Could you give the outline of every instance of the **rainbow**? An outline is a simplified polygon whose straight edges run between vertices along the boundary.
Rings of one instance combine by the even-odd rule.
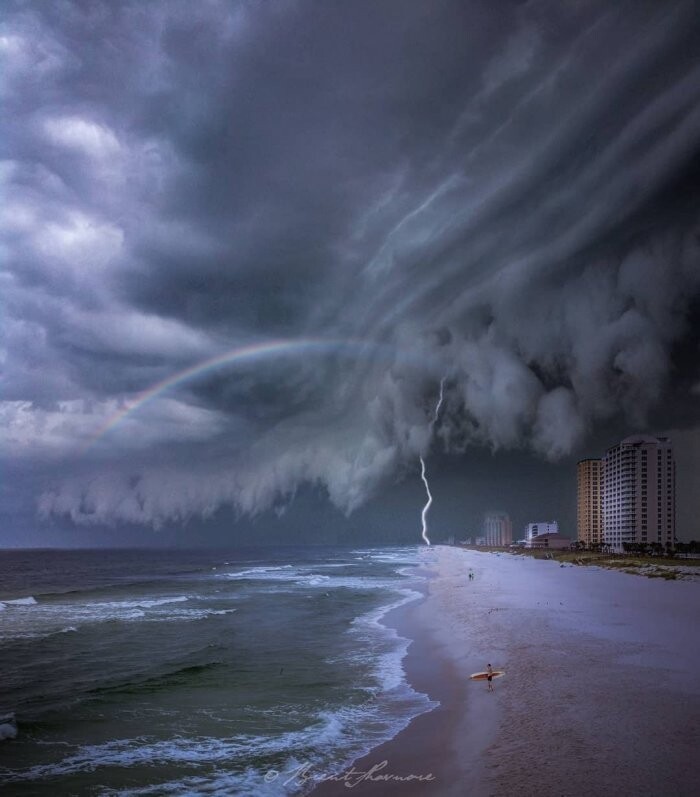
[[[135,398],[109,417],[89,438],[81,453],[86,453],[105,435],[112,430],[128,416],[152,400],[169,390],[224,366],[243,363],[264,358],[288,355],[297,355],[310,352],[325,353],[359,348],[366,353],[377,348],[376,344],[370,344],[366,342],[315,339],[278,339],[241,346],[199,362],[156,383],[139,393]]]

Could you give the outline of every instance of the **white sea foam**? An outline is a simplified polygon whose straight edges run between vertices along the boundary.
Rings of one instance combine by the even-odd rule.
[[[10,607],[31,606],[38,604],[36,600],[32,595],[28,597],[22,598],[2,601],[0,604],[4,608]]]
[[[91,605],[96,608],[101,609],[120,609],[141,608],[146,609],[174,603],[181,603],[189,600],[188,596],[175,596],[177,597],[147,598],[134,600],[97,602]]]
[[[293,570],[297,569],[291,565],[283,565],[281,566],[261,566],[250,568],[240,571],[236,571],[217,574],[217,577],[232,580],[246,579],[255,580],[270,578],[284,578],[284,571]]]
[[[303,579],[302,582],[309,586],[316,586],[327,585],[330,580],[331,576],[319,575],[313,575]]]
[[[110,615],[106,617],[95,618],[91,616],[87,618],[88,620],[97,619],[116,622],[117,621],[143,619],[146,615],[143,610],[135,609],[130,609],[120,613],[117,615]]]
[[[266,568],[262,567],[233,573],[221,573],[216,577],[234,581],[243,580],[261,581],[281,585],[290,585],[328,589],[345,588],[364,590],[374,590],[384,588],[394,588],[396,584],[395,578],[371,576],[349,576],[318,573],[312,571],[318,569],[315,564],[312,568],[286,566],[282,568]]]
[[[335,588],[344,588],[361,590],[396,589],[396,580],[394,579],[371,576],[332,576],[325,586]],[[310,584],[310,586],[320,586],[316,584]]]
[[[50,764],[37,765],[15,775],[12,780],[21,781],[68,775],[91,771],[98,767],[130,767],[144,765],[237,763],[245,760],[248,756],[280,753],[299,742],[299,731],[271,737],[240,734],[229,737],[202,737],[188,738],[180,735],[162,741],[148,737],[139,737],[128,739],[118,739],[95,745],[83,745],[74,753],[66,757],[62,761]]]
[[[379,656],[376,661],[374,671],[383,691],[388,691],[402,687],[408,687],[402,663],[410,643],[409,639],[400,636],[394,628],[383,624],[381,620],[391,611],[421,598],[421,592],[407,588],[398,590],[401,597],[395,601],[372,610],[354,620],[349,631],[358,635],[362,638],[375,637],[379,634],[393,644],[393,649]],[[368,641],[371,645],[371,638]]]
[[[151,795],[159,796],[166,794],[181,797],[198,797],[204,794],[214,797],[247,797],[254,795],[261,797],[283,797],[298,792],[298,785],[290,782],[296,772],[300,772],[305,762],[290,758],[285,765],[284,771],[279,773],[273,770],[263,773],[251,767],[242,772],[233,772],[222,770],[203,776],[196,775],[133,789],[115,790],[105,790],[101,792],[102,797],[147,797]]]
[[[97,745],[83,745],[70,755],[55,763],[37,765],[10,775],[7,782],[30,782],[91,772],[102,767],[118,767],[184,765],[222,765],[228,769],[228,773],[216,772],[209,776],[187,778],[177,782],[180,786],[173,792],[174,783],[160,784],[133,790],[103,791],[104,794],[138,795],[171,793],[184,794],[286,794],[298,789],[300,784],[289,784],[291,788],[279,790],[286,780],[306,762],[317,771],[364,754],[376,744],[396,734],[410,722],[411,718],[433,708],[426,696],[415,693],[411,705],[404,705],[402,712],[390,718],[384,706],[372,702],[362,706],[347,706],[335,711],[321,711],[317,716],[317,721],[300,730],[269,736],[242,734],[231,736],[204,736],[189,738],[178,736],[164,740],[147,737],[114,740]],[[253,757],[278,756],[285,755],[285,763],[271,790],[265,777],[270,772],[255,770],[245,764]],[[236,766],[245,767],[241,772],[231,772]]]
[[[262,797],[284,797],[292,793],[289,786],[285,786],[284,781],[280,776],[274,783],[266,782],[259,772],[253,769],[248,769],[243,773],[237,774],[219,771],[210,776],[194,776],[138,788],[114,791],[105,789],[101,793],[102,797],[147,797],[152,794],[160,797],[165,794],[181,797],[198,797],[203,794],[213,797],[248,797],[253,794]]]
[[[142,621],[157,622],[190,621],[225,615],[234,612],[234,608],[216,608],[188,607],[186,602],[200,598],[195,595],[154,596],[124,600],[89,602],[85,603],[48,601],[34,605],[29,598],[16,600],[7,607],[16,609],[32,606],[31,612],[6,611],[0,631],[0,640],[21,639],[39,639],[61,633],[75,632],[80,627],[97,623],[132,622]]]
[[[223,573],[216,576],[232,581],[245,580],[262,581],[297,584],[314,587],[326,584],[333,577],[325,574],[314,573],[312,568],[296,568],[290,565],[282,567],[260,567],[232,573]]]
[[[351,551],[356,560],[367,560],[374,562],[393,564],[413,565],[422,564],[421,560],[426,556],[430,556],[434,553],[434,549],[430,547],[421,545],[417,546],[399,547],[387,549],[359,549]]]
[[[235,608],[227,609],[191,609],[175,610],[163,615],[151,616],[144,615],[147,622],[159,622],[190,621],[204,619],[208,617],[221,616],[227,615],[239,611]]]
[[[370,554],[368,558],[374,561],[392,564],[398,564],[413,565],[417,564],[415,554],[412,556],[407,556],[406,551],[401,551],[403,552],[377,553]]]

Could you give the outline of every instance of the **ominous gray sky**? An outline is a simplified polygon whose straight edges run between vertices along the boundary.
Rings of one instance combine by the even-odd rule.
[[[270,533],[336,541],[336,529],[376,531],[377,538],[420,538],[415,516],[424,500],[417,457],[426,456],[435,500],[431,519],[437,538],[474,529],[485,509],[505,509],[520,523],[557,516],[573,533],[575,460],[602,451],[633,430],[672,433],[679,463],[679,536],[698,537],[700,449],[700,157],[700,16],[695,2],[511,2],[376,0],[312,2],[6,2],[0,13],[2,329],[2,544],[85,541],[233,539]],[[430,424],[443,377],[446,397],[438,423]],[[248,357],[223,356],[247,347]]]

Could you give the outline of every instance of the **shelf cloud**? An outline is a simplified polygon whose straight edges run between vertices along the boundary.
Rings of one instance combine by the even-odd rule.
[[[690,317],[700,294],[700,232],[697,193],[700,146],[700,71],[697,6],[691,2],[616,4],[403,2],[315,3],[8,3],[0,30],[2,121],[3,378],[3,456],[44,518],[66,517],[79,524],[162,524],[213,515],[224,505],[249,515],[286,504],[304,484],[319,487],[343,512],[352,512],[385,486],[416,471],[418,457],[432,450],[458,454],[472,447],[527,449],[547,461],[574,454],[600,423],[641,424],[663,405],[673,426],[674,346],[698,339]],[[275,345],[281,349],[245,359],[226,359],[226,351]],[[429,423],[443,377],[446,397],[438,424]]]

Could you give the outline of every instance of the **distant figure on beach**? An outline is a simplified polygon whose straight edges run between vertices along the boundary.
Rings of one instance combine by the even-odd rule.
[[[493,677],[493,669],[490,663],[487,666],[487,691],[493,691],[493,687],[492,683]]]

